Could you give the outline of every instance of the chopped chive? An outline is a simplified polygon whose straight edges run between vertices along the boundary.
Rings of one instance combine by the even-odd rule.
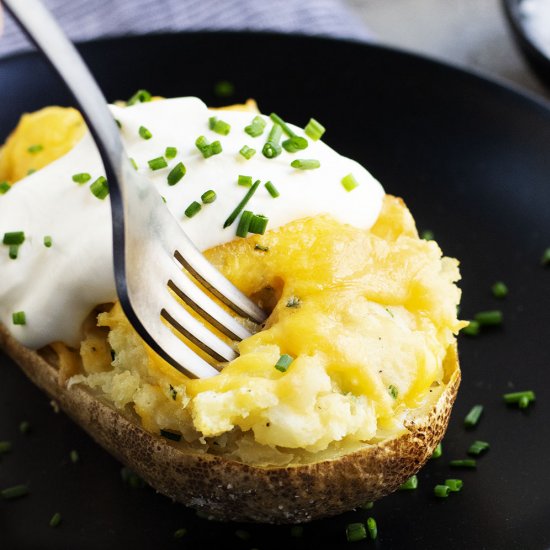
[[[10,245],[9,248],[9,258],[12,259],[17,259],[18,255],[19,247],[21,245]]]
[[[474,459],[455,459],[457,460],[452,460],[449,462],[449,466],[455,468],[462,468],[475,469],[477,465],[476,460]]]
[[[78,462],[79,462],[79,455],[77,451],[73,449],[73,450],[70,451],[69,455],[70,461],[74,464]]]
[[[475,336],[479,335],[480,331],[480,324],[479,322],[474,320],[470,320],[468,325],[460,330],[460,333],[463,334],[470,336]]]
[[[232,96],[234,94],[235,88],[234,84],[227,80],[223,80],[218,82],[214,85],[214,92],[216,96],[224,98]]]
[[[58,526],[61,522],[62,521],[62,517],[60,513],[58,512],[56,512],[51,518],[49,522],[50,527],[54,528]]]
[[[12,321],[14,325],[26,325],[26,315],[24,311],[17,311],[19,312],[14,312],[12,315]]]
[[[431,458],[434,459],[440,458],[442,455],[443,454],[442,443],[440,442],[435,448],[432,454]]]
[[[174,532],[173,537],[175,539],[180,539],[184,537],[187,534],[187,530],[185,528],[182,528],[178,529]]]
[[[27,172],[27,175],[31,175],[37,171],[38,170],[34,168],[30,168]]]
[[[274,365],[275,369],[279,370],[281,372],[286,372],[294,360],[295,359],[291,356],[287,354],[282,354],[276,364]]]
[[[530,390],[525,391],[508,393],[503,395],[504,401],[508,404],[517,404],[521,408],[527,408],[532,401],[533,403],[536,399],[535,393]]]
[[[154,171],[165,168],[168,166],[167,162],[163,156],[149,160],[148,163],[150,169]]]
[[[120,121],[119,120],[115,118],[114,121],[119,129],[122,129],[122,125]]]
[[[346,528],[346,537],[348,542],[355,542],[367,538],[367,534],[364,523],[349,523]]]
[[[45,247],[50,248],[52,245],[53,241],[51,236],[47,235],[48,236],[44,236],[43,243]]]
[[[23,420],[19,425],[19,430],[21,434],[28,434],[31,430],[31,425],[29,421]]]
[[[399,487],[399,490],[413,490],[417,489],[418,485],[418,479],[416,475],[413,475],[405,482]]]
[[[109,188],[107,180],[104,176],[101,176],[95,180],[90,186],[90,190],[94,196],[103,201],[109,194]]]
[[[377,525],[375,520],[372,516],[367,519],[367,530],[369,534],[369,536],[371,540],[375,540],[377,537],[378,532],[377,529]]]
[[[296,135],[282,142],[282,146],[286,151],[290,153],[294,153],[298,151],[306,149],[308,147],[308,143],[306,139],[302,137]]]
[[[24,231],[14,231],[12,232],[8,232],[4,233],[3,240],[3,245],[21,245],[25,240],[25,236]]]
[[[206,137],[201,135],[196,139],[195,144],[205,159],[210,157],[216,154],[219,154],[222,150],[221,142],[217,141],[209,143]]]
[[[139,168],[135,160],[136,159],[130,158],[130,163],[131,163],[133,168],[137,171]]]
[[[492,293],[495,298],[499,298],[500,299],[506,297],[508,293],[508,288],[504,282],[498,281],[499,282],[495,282],[491,288]]]
[[[280,194],[271,181],[269,181],[264,184],[264,186],[268,192],[271,196],[271,197],[276,198],[280,196]]]
[[[186,173],[186,169],[185,165],[181,162],[180,162],[174,166],[168,174],[167,179],[168,185],[172,186],[176,184],[184,177]]]
[[[238,185],[250,187],[252,185],[253,181],[252,176],[240,175],[238,177]]]
[[[303,526],[301,525],[292,525],[290,529],[290,536],[294,538],[299,538],[303,536],[304,530]]]
[[[528,407],[530,403],[529,399],[525,396],[524,396],[519,399],[518,404],[519,408],[524,409]]]
[[[177,148],[175,147],[166,147],[165,152],[165,157],[169,159],[172,159],[176,157],[177,153]]]
[[[29,153],[34,154],[42,151],[43,149],[43,145],[39,144],[35,144],[28,147],[27,150]]]
[[[434,495],[439,498],[447,498],[450,492],[451,492],[451,488],[447,485],[436,485],[434,488]]]
[[[544,266],[549,266],[550,264],[550,248],[546,248],[543,253],[541,259],[541,264]]]
[[[209,190],[207,191],[201,195],[201,199],[204,204],[208,204],[212,203],[216,200],[217,196],[214,190]]]
[[[215,155],[221,153],[223,149],[221,144],[220,141],[213,141],[210,147],[212,152],[212,155]]]
[[[126,105],[131,106],[137,103],[151,102],[152,96],[150,92],[144,89],[140,89],[132,96],[127,100]]]
[[[29,494],[29,490],[27,485],[21,484],[7,488],[0,491],[0,496],[4,499],[8,500],[17,498],[25,496]]]
[[[475,456],[478,456],[487,451],[490,447],[489,443],[485,441],[481,441],[477,440],[475,442],[471,444],[468,450],[468,454]]]
[[[153,137],[151,132],[145,127],[144,126],[140,126],[138,131],[140,138],[141,136],[144,140],[148,140],[152,138]]]
[[[359,184],[355,178],[352,173],[348,174],[342,178],[341,183],[344,188],[347,192],[354,190],[357,186],[358,188]]]
[[[282,136],[282,127],[274,123],[268,135],[268,138],[262,150],[262,154],[267,158],[271,159],[277,157],[281,153],[282,149],[280,144],[280,140]]]
[[[10,184],[6,181],[2,181],[1,183],[0,181],[0,195],[6,194],[11,188]]]
[[[0,455],[9,453],[12,449],[12,443],[9,441],[0,441]]]
[[[165,438],[174,441],[179,442],[181,439],[181,434],[169,430],[165,430],[161,429],[160,431],[160,435]]]
[[[286,304],[286,307],[289,308],[299,308],[301,304],[301,300],[299,298],[295,296],[291,296],[288,300]]]
[[[433,231],[429,230],[423,230],[419,236],[421,240],[422,239],[427,241],[431,241],[435,239]]]
[[[292,161],[290,165],[295,169],[306,170],[316,169],[320,167],[320,161],[313,159],[297,159]]]
[[[245,210],[242,214],[237,227],[236,235],[243,238],[247,237],[249,230],[250,223],[253,217],[253,213],[251,211]]]
[[[246,126],[244,130],[246,133],[252,137],[257,137],[261,135],[264,131],[266,126],[266,121],[262,117],[258,115],[259,116],[255,116],[250,125]]]
[[[276,124],[279,125],[286,135],[290,137],[294,137],[296,135],[294,131],[290,128],[284,120],[275,113],[272,112],[270,115],[270,119]]]
[[[167,203],[167,201],[165,197],[161,195],[161,200],[162,198],[163,203]]]
[[[257,244],[256,243],[254,249],[257,250],[264,252],[268,252],[269,251],[269,247],[263,245]]]
[[[191,218],[197,214],[201,209],[201,204],[196,201],[194,201],[185,209],[184,213],[187,218]]]
[[[247,146],[248,145],[244,145],[239,151],[240,155],[244,157],[245,159],[249,160],[256,154],[256,150]]]
[[[221,135],[226,136],[230,133],[231,127],[226,121],[220,120],[217,117],[213,116],[209,118],[209,128],[213,131]]]
[[[474,405],[466,416],[464,420],[465,427],[470,428],[475,427],[478,423],[484,408],[483,405]]]
[[[388,386],[388,392],[393,399],[397,399],[398,395],[398,388],[394,385],[392,384]]]
[[[231,225],[246,205],[257,189],[261,182],[258,179],[247,192],[244,197],[241,201],[226,220],[224,223],[223,228],[225,228]]]
[[[451,492],[458,492],[462,489],[463,485],[463,481],[459,479],[446,479],[445,481],[445,485],[448,486]]]
[[[499,310],[481,311],[474,315],[474,319],[478,322],[480,326],[492,326],[501,325],[503,320],[503,313]]]
[[[370,501],[359,506],[360,509],[368,510],[373,508],[374,506],[374,502]]]
[[[262,215],[253,215],[250,223],[248,231],[251,233],[263,235],[265,233],[269,220],[268,218]]]
[[[82,184],[86,183],[91,179],[91,175],[88,173],[85,172],[81,173],[73,174],[72,179],[75,183]]]
[[[316,141],[320,139],[326,130],[324,126],[315,119],[311,118],[305,128],[304,131],[312,140]]]

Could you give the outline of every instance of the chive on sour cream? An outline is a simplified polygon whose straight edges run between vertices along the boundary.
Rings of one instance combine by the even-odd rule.
[[[135,104],[129,107],[110,106],[113,115],[118,122],[125,147],[135,167],[149,178],[183,228],[199,249],[204,250],[235,239],[237,221],[224,229],[224,223],[249,189],[238,183],[240,174],[262,182],[246,205],[246,209],[269,218],[268,231],[300,218],[327,213],[340,221],[364,229],[371,227],[379,215],[384,192],[380,184],[358,163],[340,155],[320,140],[307,139],[307,148],[290,154],[284,148],[275,158],[267,158],[261,153],[274,122],[268,116],[260,116],[266,122],[263,132],[255,137],[245,131],[256,115],[252,113],[227,110],[210,110],[198,98],[188,97]],[[23,345],[36,349],[55,341],[78,345],[82,321],[96,305],[116,300],[112,251],[110,205],[103,179],[104,169],[91,136],[87,133],[69,153],[20,181],[7,193],[0,196],[0,235],[13,231],[25,231],[25,241],[18,247],[17,259],[10,259],[6,245],[0,252],[0,320]],[[204,155],[195,144],[200,135],[210,144],[219,141],[215,155]],[[185,216],[185,210],[194,202],[202,203],[199,211],[191,217]],[[13,325],[12,314],[25,311],[25,325]],[[341,182],[350,173],[357,184],[350,192]],[[213,116],[227,124],[221,135],[210,121]],[[306,159],[314,169],[294,168],[291,163]],[[300,128],[289,124],[288,128],[298,136],[306,137]],[[240,154],[244,146],[257,151],[253,156]],[[217,199],[212,202],[200,201],[207,191]],[[167,179],[180,163],[176,178]],[[165,163],[157,160],[150,166],[150,161],[164,156]],[[44,245],[44,236],[49,236],[50,247]]]

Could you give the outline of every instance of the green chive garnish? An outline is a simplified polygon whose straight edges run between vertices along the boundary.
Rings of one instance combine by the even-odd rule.
[[[6,181],[2,181],[1,183],[0,181],[0,195],[6,194],[11,188],[10,184]]]
[[[434,240],[434,233],[430,230],[423,230],[420,235],[419,235],[421,239],[425,240],[430,241]]]
[[[165,150],[165,157],[169,159],[172,159],[176,157],[177,153],[177,148],[173,147],[167,147]]]
[[[313,159],[297,159],[292,161],[290,165],[295,169],[306,170],[316,169],[320,167],[320,161]]]
[[[239,152],[245,159],[249,160],[256,154],[256,150],[247,146],[248,145],[244,145],[240,150]]]
[[[373,508],[374,506],[374,502],[370,501],[371,502],[367,502],[359,506],[360,509],[363,509],[368,510]]]
[[[213,116],[209,118],[209,128],[213,131],[221,135],[227,136],[230,133],[231,125],[221,119],[220,121],[217,117]]]
[[[48,236],[44,236],[43,243],[45,247],[50,248],[52,245],[53,241],[51,236],[47,235]]]
[[[494,283],[491,289],[493,296],[500,299],[506,297],[508,293],[508,289],[505,283],[504,283],[500,281]]]
[[[109,188],[107,180],[104,176],[101,176],[95,180],[90,186],[90,190],[94,196],[103,201],[109,194]]]
[[[359,186],[359,184],[351,172],[349,174],[343,177],[341,181],[341,183],[345,190],[349,192]]]
[[[248,231],[251,233],[263,235],[265,233],[269,220],[268,218],[262,215],[253,215],[250,223]]]
[[[160,435],[165,438],[174,441],[179,442],[181,439],[181,434],[169,430],[165,430],[161,429],[160,431]]]
[[[287,354],[282,354],[276,364],[274,365],[275,369],[279,370],[281,372],[286,372],[291,364],[294,360],[295,359],[291,356]]]
[[[544,266],[549,266],[550,264],[550,248],[546,248],[548,249],[545,249],[541,258],[541,264]]]
[[[122,129],[122,125],[120,121],[118,119],[114,119],[114,121],[119,129]]]
[[[91,179],[91,175],[88,173],[77,173],[72,176],[72,180],[78,184],[82,184],[86,183]]]
[[[218,141],[214,141],[213,143],[209,143],[205,136],[200,136],[196,139],[195,144],[205,159],[217,154],[221,153],[222,149],[221,143]]]
[[[418,485],[418,479],[416,475],[413,475],[405,482],[399,487],[399,490],[413,490],[417,489]]]
[[[34,154],[42,151],[43,150],[43,146],[40,144],[35,144],[28,147],[27,150],[29,153]]]
[[[138,131],[140,138],[141,136],[144,140],[148,140],[152,138],[153,137],[151,132],[145,127],[144,126],[140,126]]]
[[[346,530],[346,537],[348,542],[355,542],[367,538],[367,534],[364,523],[352,523],[347,525]]]
[[[478,423],[484,408],[483,405],[476,405],[472,407],[472,408],[466,416],[464,422],[465,427],[470,428],[475,427]]]
[[[273,122],[281,127],[284,132],[290,139],[284,141],[282,145],[288,153],[293,153],[302,150],[308,147],[308,143],[306,139],[295,134],[295,133],[276,113],[271,113],[270,117]]]
[[[371,540],[375,540],[377,537],[378,532],[377,529],[377,525],[375,520],[372,516],[367,519],[367,530],[369,534],[369,536]]]
[[[392,384],[388,386],[388,392],[393,399],[397,399],[398,395],[398,388],[394,385]]]
[[[527,408],[532,401],[533,403],[536,399],[535,393],[530,390],[525,391],[508,393],[503,395],[504,401],[508,404],[517,404],[521,408]]]
[[[451,491],[450,487],[447,485],[436,485],[434,488],[434,495],[439,498],[447,498],[449,494]]]
[[[217,196],[214,190],[209,190],[207,191],[201,195],[201,199],[204,204],[208,204],[212,203],[216,200]]]
[[[475,456],[478,456],[487,451],[490,447],[489,443],[485,441],[480,441],[478,440],[473,443],[470,446],[468,450],[468,454]]]
[[[21,245],[10,245],[9,248],[9,258],[12,259],[17,259],[18,255],[19,247]]]
[[[14,312],[12,315],[12,321],[14,325],[26,325],[26,315],[24,311],[17,311],[19,312]]]
[[[61,522],[62,518],[61,514],[58,512],[56,512],[51,518],[49,523],[50,527],[54,528],[58,526]]]
[[[140,89],[131,97],[127,100],[126,105],[131,106],[137,103],[151,102],[152,98],[151,93],[144,89]]]
[[[250,187],[253,183],[252,176],[240,175],[238,177],[238,185]]]
[[[274,123],[268,135],[268,138],[262,150],[262,154],[267,158],[271,159],[277,157],[281,153],[282,149],[280,144],[280,140],[282,136],[282,127]]]
[[[184,537],[186,535],[187,531],[185,528],[182,528],[178,529],[174,532],[173,537],[175,539],[180,539]]]
[[[38,170],[34,168],[30,168],[27,172],[27,175],[31,175],[37,171]]]
[[[455,460],[451,460],[449,463],[450,467],[457,468],[462,468],[475,469],[477,465],[476,460],[474,459],[459,459]]]
[[[254,249],[257,250],[264,252],[268,252],[269,251],[269,247],[263,245],[257,244],[256,243]]]
[[[501,325],[503,320],[503,313],[499,310],[491,310],[479,312],[475,314],[474,319],[478,322],[480,326],[492,326]]]
[[[442,443],[440,442],[435,448],[433,452],[431,457],[432,459],[436,459],[441,457],[443,453],[442,447]]]
[[[284,120],[275,113],[271,113],[270,116],[271,120],[276,124],[279,125],[284,132],[287,136],[292,137],[296,135],[293,131],[287,124]]]
[[[148,162],[150,169],[154,171],[165,168],[168,166],[167,162],[164,157],[161,156],[150,160]]]
[[[266,189],[271,196],[271,197],[276,198],[280,196],[280,194],[271,181],[267,181],[264,185]]]
[[[244,197],[227,219],[224,223],[223,228],[225,228],[231,225],[246,205],[250,199],[256,191],[261,182],[258,179],[247,192]]]
[[[21,245],[25,240],[25,236],[24,231],[14,231],[12,232],[6,232],[3,237],[3,245]]]
[[[251,221],[253,217],[253,213],[251,211],[245,210],[242,214],[237,227],[236,234],[238,237],[246,238],[248,234]]]
[[[255,116],[250,125],[245,127],[245,132],[252,137],[258,137],[263,133],[266,126],[266,121],[260,116]]]
[[[304,129],[304,131],[311,139],[315,141],[319,140],[326,131],[325,127],[312,117]]]
[[[184,213],[187,218],[191,218],[197,214],[201,209],[201,204],[196,201],[193,201],[186,209]]]
[[[79,462],[79,455],[77,451],[73,449],[73,450],[70,451],[69,455],[70,461],[74,464],[78,462]]]
[[[0,496],[4,499],[8,500],[9,499],[13,499],[28,495],[29,491],[28,486],[23,484],[22,484],[4,489],[0,492]]]
[[[480,332],[480,324],[479,322],[474,320],[470,320],[468,325],[460,330],[460,333],[463,334],[470,336],[477,336]]]
[[[459,492],[463,486],[463,481],[459,479],[446,479],[445,481],[445,485],[448,486],[451,492]]]
[[[135,160],[136,159],[130,158],[130,163],[131,163],[133,168],[137,171],[139,168]]]
[[[168,185],[172,186],[176,184],[183,178],[186,173],[186,168],[182,162],[180,162],[174,166],[168,174],[167,179]]]
[[[234,84],[226,80],[218,81],[214,86],[214,92],[216,96],[224,98],[232,96],[234,94],[235,88]]]
[[[29,433],[31,429],[31,425],[30,422],[25,420],[26,421],[22,421],[19,425],[19,429],[20,433],[24,434],[28,434]]]
[[[0,455],[5,454],[11,452],[12,448],[12,443],[9,441],[0,441]]]

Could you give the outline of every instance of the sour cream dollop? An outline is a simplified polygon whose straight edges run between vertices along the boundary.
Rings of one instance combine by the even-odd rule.
[[[291,154],[283,150],[277,158],[267,159],[261,152],[272,124],[269,117],[263,116],[267,126],[262,136],[253,138],[244,131],[255,115],[249,112],[226,110],[211,110],[197,98],[187,97],[138,104],[130,107],[110,106],[112,113],[121,125],[121,135],[128,154],[166,200],[167,206],[199,249],[203,250],[234,240],[237,221],[225,230],[222,225],[249,189],[238,184],[238,175],[246,175],[263,182],[245,208],[269,218],[268,230],[282,226],[294,220],[327,213],[340,221],[364,229],[371,227],[379,216],[384,192],[380,184],[358,163],[340,155],[321,141],[309,140],[307,149]],[[90,183],[104,174],[104,168],[91,136],[88,132],[71,151],[51,164],[21,180],[0,198],[0,235],[13,231],[24,231],[26,237],[15,260],[9,258],[7,246],[0,256],[0,320],[24,346],[35,349],[56,341],[78,346],[82,322],[96,305],[116,301],[112,249],[112,238],[109,199],[99,200],[90,190]],[[195,145],[195,140],[202,135],[210,142],[220,140],[223,151],[206,159]],[[215,191],[217,198],[212,204],[203,204],[200,212],[191,218],[185,216],[184,211],[194,201],[201,202],[201,195],[209,190]],[[147,161],[164,155],[167,147],[176,147],[177,153],[164,169],[151,170]],[[209,129],[209,119],[212,115],[232,126],[229,135],[222,136]],[[181,161],[186,169],[185,176],[175,185],[168,185],[167,177],[173,167]],[[298,170],[289,165],[296,159],[316,159],[321,166],[313,170]],[[340,180],[351,173],[359,185],[349,193]],[[72,175],[88,172],[93,178],[83,186],[73,182]],[[13,325],[12,313],[25,311],[26,325]],[[244,144],[254,149],[257,153],[247,161],[239,152]],[[263,186],[269,180],[281,194],[274,199]],[[153,136],[148,140],[140,136],[139,127],[146,127]],[[44,236],[51,236],[52,247],[44,247]],[[304,136],[302,129],[289,125],[298,135]]]

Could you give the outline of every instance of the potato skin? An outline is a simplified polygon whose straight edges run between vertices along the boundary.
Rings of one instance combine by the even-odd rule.
[[[460,381],[460,372],[456,345],[450,348],[446,358],[447,386],[434,406],[421,420],[408,419],[409,433],[376,445],[365,445],[362,449],[338,458],[305,465],[278,467],[256,467],[209,454],[188,453],[171,445],[169,441],[148,432],[80,387],[75,385],[69,390],[58,383],[58,370],[41,354],[23,347],[0,324],[0,345],[19,365],[28,377],[58,403],[61,408],[111,454],[136,472],[160,493],[220,520],[283,524],[304,522],[345,512],[367,501],[373,501],[397,489],[399,485],[419,470],[428,459],[445,432]]]

